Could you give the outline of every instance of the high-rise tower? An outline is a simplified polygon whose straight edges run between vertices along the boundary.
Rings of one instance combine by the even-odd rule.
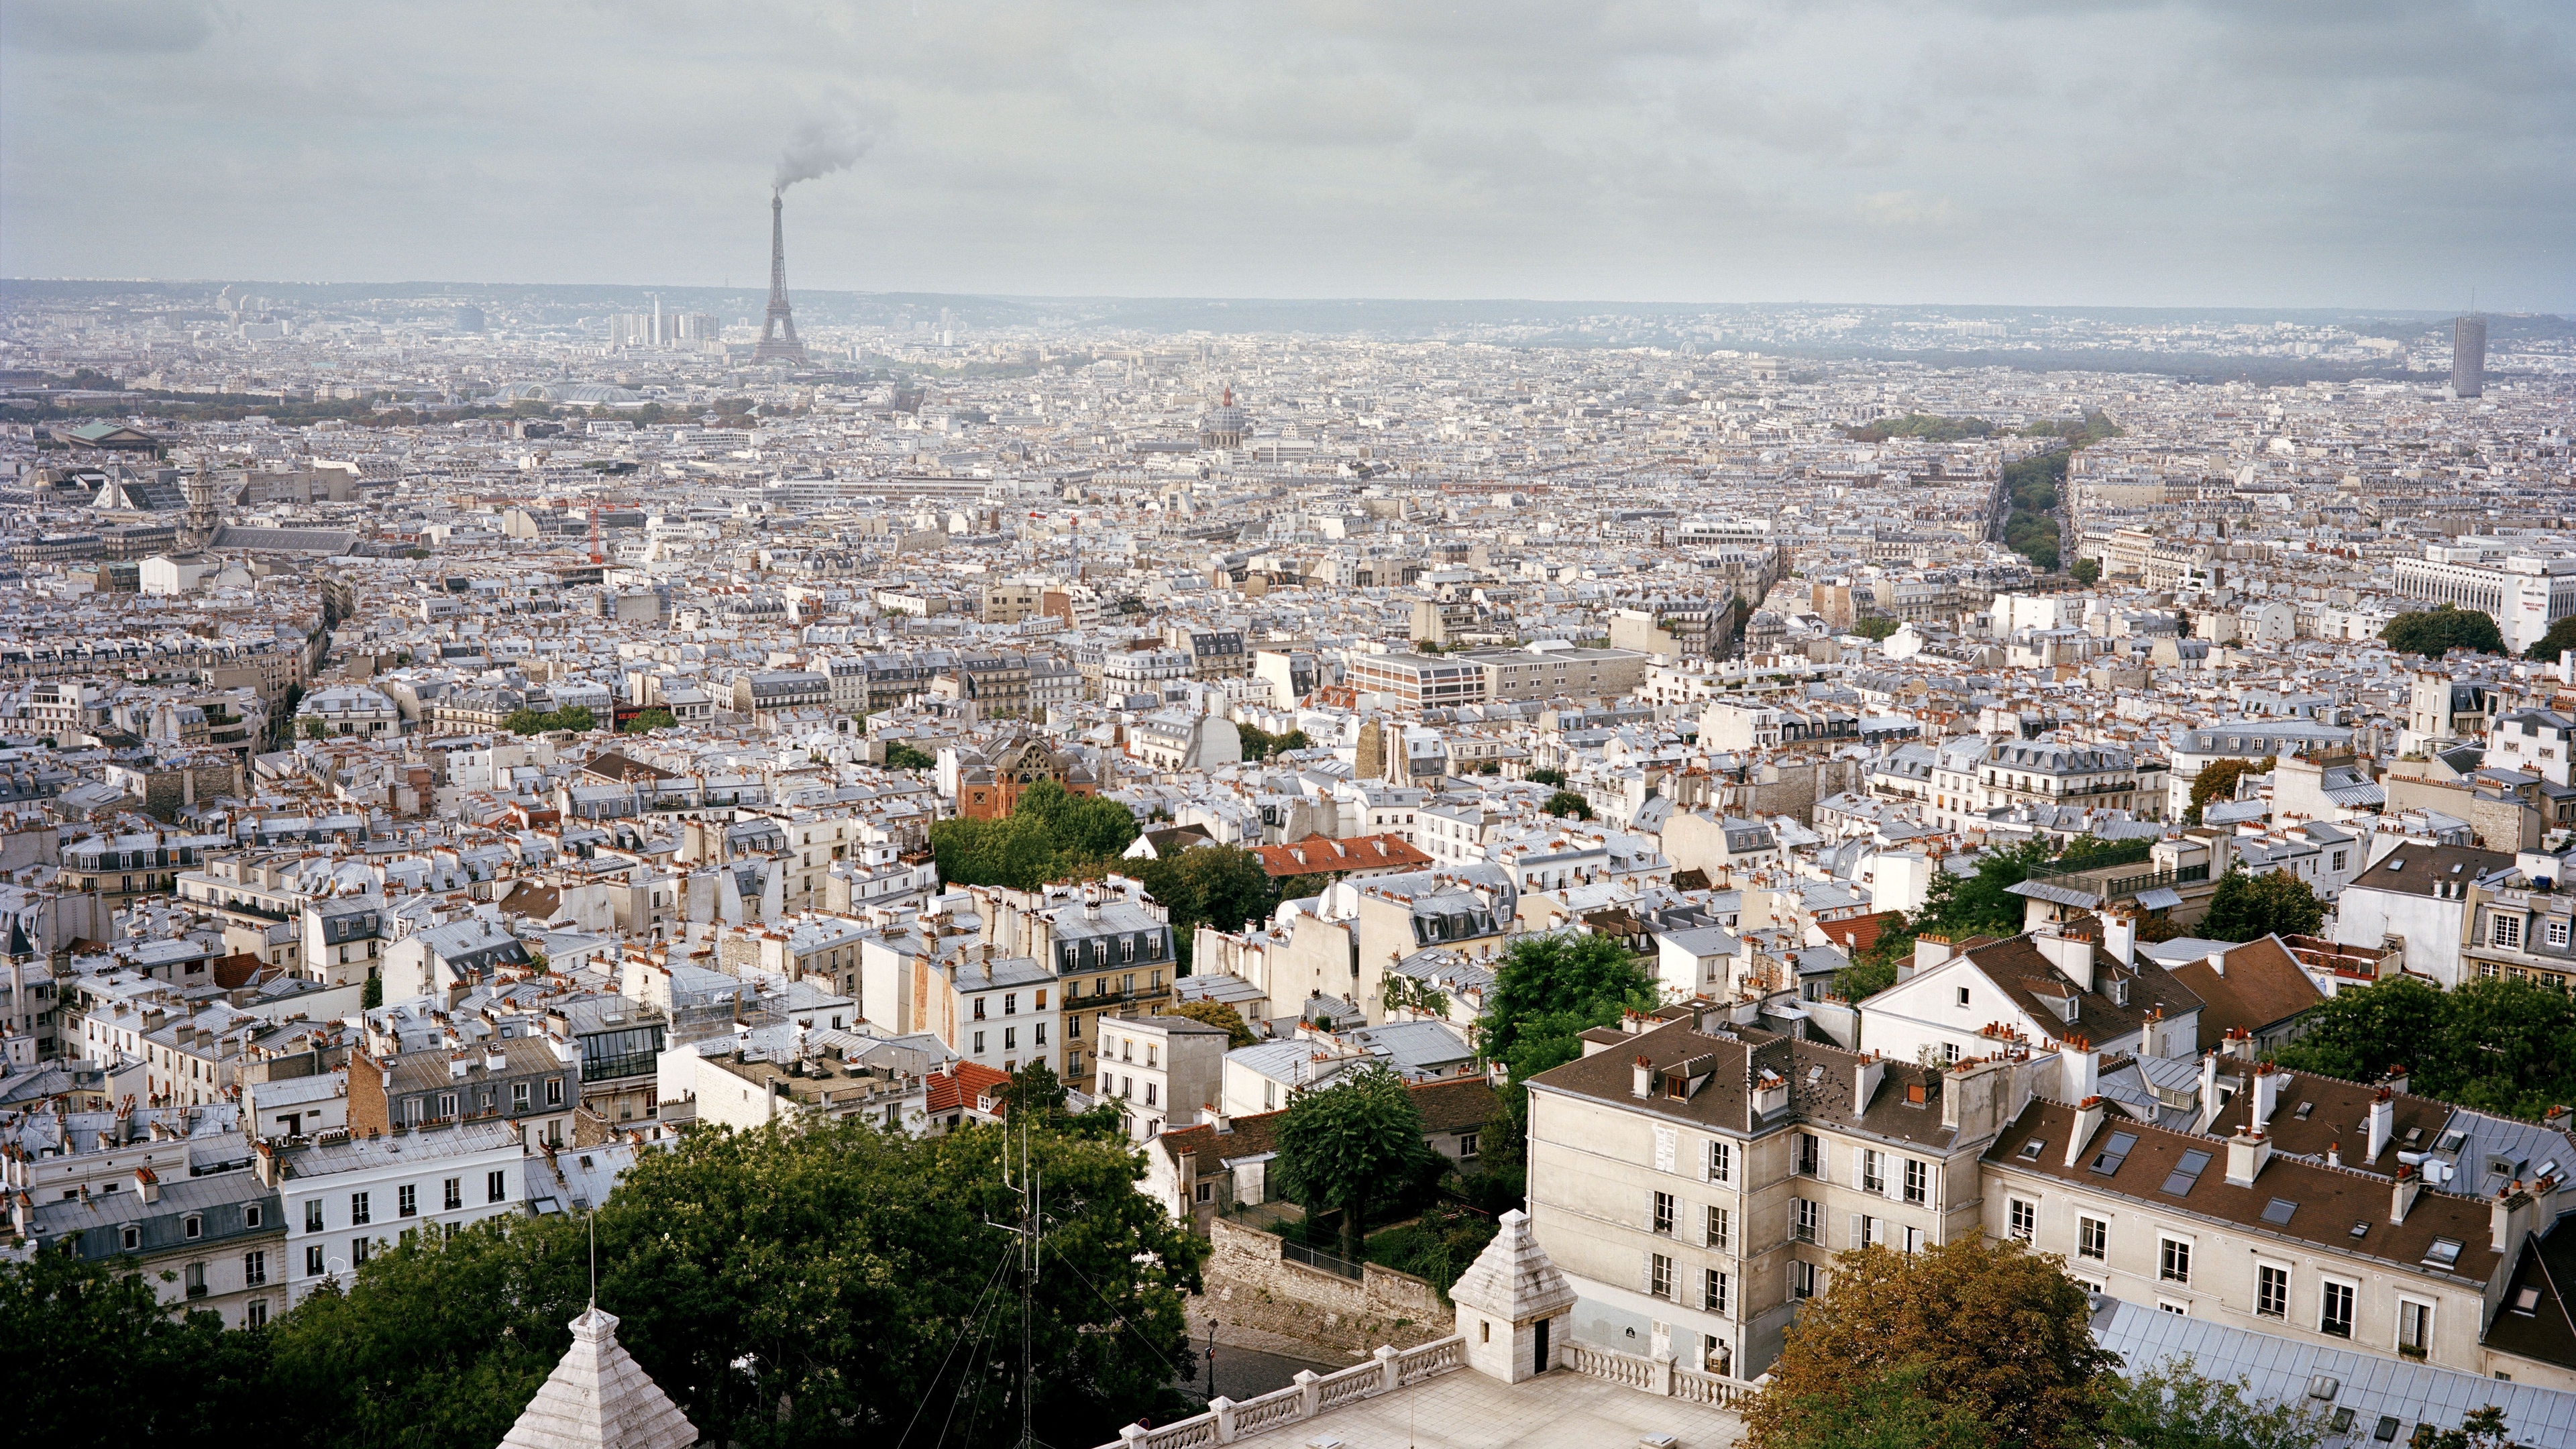
[[[762,336],[754,352],[754,361],[781,361],[802,364],[808,360],[806,350],[797,335],[784,281],[783,230],[783,193],[774,191],[771,289]]]
[[[2450,394],[2456,398],[2475,398],[2482,395],[2483,375],[2487,336],[2486,318],[2479,313],[2456,317],[2454,324],[2454,353],[2450,381]]]

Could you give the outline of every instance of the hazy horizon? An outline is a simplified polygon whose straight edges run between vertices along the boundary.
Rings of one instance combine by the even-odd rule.
[[[1501,0],[1471,10],[1339,0],[1198,6],[1175,3],[779,4],[297,9],[188,0],[4,0],[0,24],[0,273],[32,279],[334,279],[320,285],[765,287],[769,188],[787,179],[788,283],[797,291],[966,297],[2444,312],[2576,311],[2576,10],[2538,0],[2241,8],[2196,0],[1954,0],[1922,7],[1858,0],[1797,7],[1642,0],[1586,8]]]

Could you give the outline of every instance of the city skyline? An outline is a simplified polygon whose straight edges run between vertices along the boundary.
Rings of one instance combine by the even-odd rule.
[[[1414,8],[760,7],[711,26],[679,11],[632,13],[624,26],[513,11],[504,48],[473,24],[152,3],[0,9],[0,120],[22,141],[0,155],[0,272],[22,276],[285,277],[758,287],[757,197],[794,168],[795,289],[1015,296],[1401,298],[2401,309],[2536,312],[2576,307],[2569,20],[2536,4],[2365,8],[2322,18],[2185,5],[1832,7],[1813,12],[1636,4],[1576,19],[1533,5],[1474,29]],[[100,63],[130,82],[113,105],[95,105]],[[98,157],[115,155],[118,186],[99,186]]]

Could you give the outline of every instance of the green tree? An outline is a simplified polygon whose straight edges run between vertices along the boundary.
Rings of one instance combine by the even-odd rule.
[[[1059,878],[1060,850],[1043,821],[1034,816],[1018,815],[1001,819],[953,818],[932,823],[927,834],[941,881],[951,885],[994,885],[1029,891]]]
[[[2454,647],[2489,654],[2505,654],[2505,645],[2493,618],[2482,611],[2458,609],[2446,601],[2433,610],[2401,613],[2384,626],[2379,637],[2394,650],[2437,660]]]
[[[1805,1303],[1787,1333],[1768,1385],[1748,1406],[1749,1442],[1763,1449],[1794,1443],[1802,1405],[1834,1396],[1853,1380],[1921,1369],[1916,1386],[1933,1401],[1968,1413],[1994,1446],[2049,1445],[2090,1430],[2100,1416],[2105,1381],[2117,1358],[2093,1343],[2087,1292],[2065,1274],[2062,1258],[2031,1253],[2022,1243],[1970,1233],[1913,1255],[1873,1244],[1838,1256],[1825,1292]]]
[[[1275,1131],[1277,1166],[1284,1187],[1311,1211],[1340,1210],[1342,1256],[1354,1262],[1362,1260],[1365,1222],[1372,1204],[1413,1183],[1426,1160],[1421,1112],[1401,1079],[1385,1067],[1373,1064],[1350,1070],[1326,1087],[1294,1095]]]
[[[1502,955],[1481,1027],[1480,1047],[1486,1058],[1508,1064],[1515,1082],[1546,1068],[1525,1069],[1519,1055],[1534,1046],[1562,1054],[1547,1067],[1580,1056],[1579,1033],[1596,1026],[1617,1024],[1628,1010],[1651,1011],[1658,1005],[1657,984],[1618,941],[1603,935],[1528,934],[1513,939]]]
[[[1525,771],[1525,778],[1532,782],[1553,787],[1563,787],[1567,778],[1563,771],[1554,768],[1540,767]]]
[[[2009,893],[2009,888],[2028,879],[2032,871],[2055,859],[2046,839],[2034,838],[2009,847],[1990,851],[1978,859],[1974,873],[1964,876],[1945,870],[1936,871],[1927,891],[1925,907],[1908,922],[1915,933],[1933,931],[1958,939],[1973,933],[2006,938],[2022,932],[2026,909],[2022,898]]]
[[[2491,1404],[2463,1416],[2462,1424],[2449,1429],[2438,1429],[2428,1422],[2419,1422],[2409,1439],[2409,1449],[2511,1449],[2514,1441],[2501,1409]]]
[[[380,972],[371,970],[367,975],[362,986],[362,1009],[371,1010],[381,1006],[383,1002],[383,980]]]
[[[2133,1378],[2112,1378],[2106,1385],[2100,1427],[2104,1449],[2314,1449],[2324,1438],[2325,1414],[2290,1403],[2267,1403],[2250,1397],[2250,1383],[2221,1383],[2197,1372],[2190,1358],[2185,1357]]]
[[[2322,926],[2324,906],[2304,880],[2286,870],[2251,876],[2233,863],[2219,881],[2207,913],[2196,932],[2208,939],[2235,942],[2251,941],[2267,935],[2315,934]]]
[[[319,718],[306,718],[298,722],[298,730],[301,737],[307,740],[321,740],[329,737],[330,731],[327,724]]]
[[[2571,614],[2554,622],[2545,634],[2526,651],[2525,658],[2533,661],[2554,663],[2565,650],[2576,649],[2576,614]]]
[[[902,770],[924,770],[937,768],[936,757],[909,744],[899,742],[888,745],[885,754],[884,763],[886,768]]]
[[[1772,1449],[1983,1449],[1988,1442],[1985,1428],[1968,1408],[1939,1399],[1926,1392],[1925,1381],[1932,1370],[1923,1362],[1899,1363],[1825,1385],[1796,1400],[1766,1444]]]
[[[1260,1039],[1236,1009],[1221,1002],[1204,997],[1181,1000],[1170,1008],[1170,1014],[1181,1016],[1200,1023],[1220,1027],[1228,1032],[1228,1050],[1257,1044]]]
[[[1590,820],[1594,816],[1591,808],[1581,795],[1570,790],[1560,789],[1552,794],[1542,808],[1546,813],[1563,818]]]
[[[220,1315],[209,1312],[171,1314],[128,1260],[113,1265],[45,1250],[20,1261],[0,1261],[0,1340],[11,1347],[0,1359],[0,1395],[14,1441],[31,1444],[229,1445],[264,1441],[295,1420],[265,1391],[269,1339],[261,1332],[225,1332]]]
[[[2098,584],[2102,571],[2100,562],[2092,558],[2079,558],[2069,568],[2070,575],[2080,583],[2088,587]]]
[[[2316,1008],[2309,1031],[2278,1049],[2274,1056],[2284,1067],[2368,1083],[2393,1068],[2404,1067],[2412,1092],[2503,1115],[2538,1119],[2554,1104],[2576,1101],[2576,1000],[2551,987],[2507,979],[2475,980],[2450,993],[2414,978],[2398,977],[2368,988],[2341,990]]]
[[[631,716],[620,728],[621,733],[639,735],[652,733],[657,730],[676,727],[677,720],[668,709],[656,706],[644,709]]]
[[[1210,844],[1153,859],[1120,862],[1167,911],[1184,975],[1189,967],[1196,929],[1204,923],[1222,930],[1239,930],[1246,921],[1267,919],[1277,908],[1280,893],[1255,853],[1235,847]]]
[[[2244,775],[2270,773],[2278,757],[2266,756],[2259,760],[2240,758],[2219,759],[2207,765],[2193,778],[2188,797],[2188,806],[2193,820],[2197,820],[2200,812],[2211,802],[2234,800]]]
[[[1042,822],[1063,854],[1084,859],[1116,857],[1141,833],[1133,814],[1117,801],[1070,795],[1058,781],[1041,780],[1019,793],[1012,814],[1032,816]]]
[[[1896,633],[1900,627],[1899,622],[1887,616],[1871,614],[1859,616],[1850,632],[1872,641],[1882,641]]]
[[[1382,1002],[1389,1013],[1417,1011],[1431,1017],[1446,1017],[1450,1003],[1450,996],[1424,979],[1397,973],[1389,973],[1383,977]]]
[[[926,1403],[961,1427],[1017,1421],[1022,1332],[1045,1373],[1032,1411],[1073,1443],[1100,1442],[1141,1410],[1164,1418],[1182,1407],[1168,1386],[1187,1341],[1183,1294],[1196,1288],[1203,1246],[1133,1188],[1142,1164],[1125,1140],[1031,1124],[1025,1129],[1030,1166],[1046,1183],[1045,1264],[1023,1296],[1012,1239],[990,1226],[1019,1216],[1000,1169],[1020,1157],[1024,1129],[972,1126],[921,1140],[853,1119],[803,1130],[700,1131],[637,1164],[596,1214],[600,1307],[620,1317],[619,1340],[709,1440],[763,1448],[817,1442],[895,1442]],[[568,1344],[567,1325],[589,1294],[585,1223],[557,1216],[490,1220],[452,1238],[431,1234],[371,1257],[347,1294],[319,1293],[276,1325],[279,1402],[293,1404],[312,1444],[495,1444]],[[965,1427],[967,1442],[998,1442]]]

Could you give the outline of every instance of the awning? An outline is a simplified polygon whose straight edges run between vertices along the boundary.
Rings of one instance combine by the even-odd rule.
[[[2169,887],[2156,887],[2139,893],[2135,899],[2141,907],[2152,910],[2168,910],[2181,906],[2182,900],[2178,893]]]

